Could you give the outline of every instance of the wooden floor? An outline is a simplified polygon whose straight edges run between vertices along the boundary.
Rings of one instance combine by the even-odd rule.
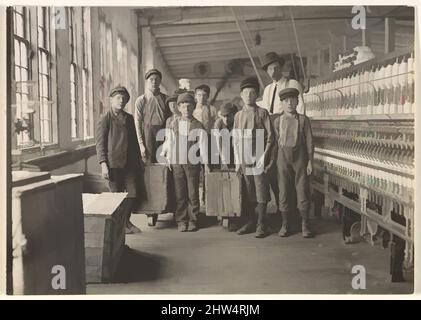
[[[240,236],[219,226],[215,220],[208,220],[208,226],[193,233],[179,233],[172,222],[172,214],[160,215],[160,220],[155,227],[147,227],[145,215],[132,216],[132,221],[142,228],[143,233],[135,235],[127,235],[126,242],[129,248],[124,255],[114,283],[102,284],[88,284],[87,294],[282,294],[392,294],[413,293],[413,283],[391,283],[389,273],[389,250],[379,246],[373,247],[365,242],[351,245],[343,245],[339,223],[333,220],[314,220],[318,236],[313,239],[303,239],[299,233],[287,238],[279,238],[275,233],[263,239],[255,239],[253,234]],[[363,265],[367,272],[367,290],[353,290],[351,284],[353,275],[351,271],[353,265]]]

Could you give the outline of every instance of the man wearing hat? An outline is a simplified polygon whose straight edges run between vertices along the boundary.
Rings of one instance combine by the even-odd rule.
[[[162,142],[157,140],[156,137],[159,130],[165,128],[166,121],[171,115],[169,108],[165,103],[167,96],[160,92],[160,86],[162,79],[162,75],[160,71],[156,69],[150,69],[145,76],[145,83],[146,89],[144,94],[137,98],[135,105],[135,122],[138,141],[141,153],[142,160],[147,163],[156,163],[156,152],[159,146]]]
[[[247,201],[245,216],[248,222],[236,232],[239,234],[244,234],[256,231],[255,238],[262,238],[267,235],[266,226],[266,214],[267,204],[270,200],[269,184],[266,175],[267,171],[269,170],[268,163],[274,144],[272,127],[268,111],[255,105],[259,90],[259,85],[256,77],[244,79],[240,84],[241,96],[244,103],[243,109],[235,114],[233,131],[236,162],[236,170],[238,174],[243,176],[247,193],[246,197]],[[258,150],[257,146],[263,146],[263,154],[258,154]],[[260,137],[264,141],[258,141]]]
[[[234,153],[231,135],[231,132],[233,128],[235,115],[239,109],[235,105],[229,102],[222,105],[219,112],[220,116],[216,121],[214,127],[214,136],[216,140],[216,143],[219,154],[221,166],[222,169],[226,170],[230,165],[234,164]],[[225,139],[225,134],[229,139],[229,148],[222,143],[228,139]]]
[[[283,112],[276,115],[273,120],[273,124],[277,141],[277,166],[279,186],[279,206],[282,216],[282,226],[278,236],[285,237],[289,235],[288,213],[296,208],[290,203],[291,196],[288,193],[295,189],[297,201],[297,207],[300,213],[302,220],[302,237],[309,238],[313,236],[309,226],[310,194],[310,184],[309,177],[312,173],[313,169],[313,160],[314,148],[310,121],[307,116],[297,113],[296,109],[300,92],[295,88],[285,88],[280,91],[279,95],[283,108]]]
[[[175,190],[176,206],[175,219],[178,225],[178,230],[181,232],[197,230],[197,217],[200,208],[199,195],[199,183],[201,166],[200,162],[196,163],[189,157],[190,153],[189,150],[198,143],[201,160],[205,162],[207,168],[207,135],[201,123],[193,117],[193,111],[195,107],[195,101],[194,96],[186,92],[181,94],[177,98],[177,102],[180,116],[174,118],[171,127],[173,134],[169,135],[168,145],[176,152],[167,152],[167,160],[173,173]]]
[[[110,91],[110,98],[111,108],[98,121],[96,132],[96,147],[98,160],[101,166],[102,172],[102,176],[109,181],[109,187],[111,192],[128,192],[127,197],[131,199],[133,206],[136,196],[136,175],[140,167],[140,154],[137,140],[134,120],[132,115],[123,110],[131,97],[125,87],[118,86]],[[136,233],[141,231],[130,222],[130,215],[127,220],[126,233]]]
[[[267,109],[271,115],[282,112],[282,106],[278,96],[279,91],[288,87],[294,87],[300,91],[301,98],[299,108],[298,106],[299,113],[303,113],[302,103],[303,99],[301,93],[302,91],[300,83],[293,79],[289,79],[288,76],[283,74],[285,64],[285,60],[276,53],[274,52],[269,52],[263,57],[262,67],[266,72],[273,82],[265,87],[261,104],[262,107]],[[277,212],[279,212],[278,204],[279,202],[278,196],[279,192],[276,170],[276,165],[274,165],[271,170],[273,171],[269,175],[270,186],[274,194],[277,205]]]
[[[264,90],[262,103],[262,107],[268,110],[270,114],[274,114],[282,112],[283,109],[280,101],[278,97],[278,94],[282,89],[291,87],[292,88],[296,88],[300,93],[299,103],[297,107],[297,112],[303,114],[304,112],[303,103],[302,88],[301,84],[297,81],[293,79],[289,79],[288,75],[283,74],[287,72],[283,69],[285,64],[285,60],[281,57],[279,57],[277,53],[273,52],[268,52],[264,57],[262,63],[262,68],[265,70],[273,82],[266,86]]]

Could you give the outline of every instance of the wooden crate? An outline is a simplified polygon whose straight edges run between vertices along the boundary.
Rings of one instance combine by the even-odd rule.
[[[149,214],[157,214],[171,212],[174,210],[174,198],[173,200],[174,193],[172,185],[172,176],[166,166],[159,164],[151,164],[144,167],[143,175],[139,179],[138,184],[139,188],[138,197],[138,206],[135,212]]]
[[[85,266],[83,262],[83,226],[82,195],[82,179],[80,174],[74,174],[52,177],[47,173],[14,173],[14,186],[12,190],[12,215],[13,241],[13,294],[85,294]],[[65,273],[65,288],[55,289],[52,284],[54,266],[63,266]]]
[[[99,282],[107,282],[111,281],[116,271],[125,247],[125,227],[128,215],[130,212],[130,199],[126,199],[127,193],[107,193],[97,194],[83,194],[85,245],[86,280],[88,283]]]
[[[232,217],[237,217],[241,216],[242,208],[242,185],[241,178],[238,177],[234,171],[227,171],[213,170],[212,172],[206,173],[205,182],[206,180],[206,215],[209,216]]]

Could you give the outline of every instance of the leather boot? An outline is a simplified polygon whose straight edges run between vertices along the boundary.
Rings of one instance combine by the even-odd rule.
[[[305,238],[310,238],[314,237],[314,233],[312,232],[310,227],[309,224],[309,214],[308,210],[304,211],[300,211],[302,219],[302,236]]]
[[[278,234],[281,237],[288,237],[289,235],[288,215],[288,212],[281,212],[282,218],[282,226]]]
[[[257,227],[255,237],[258,238],[264,238],[267,234],[265,227],[266,217],[266,210],[267,204],[263,204],[259,203],[256,208],[257,220]]]
[[[244,217],[247,221],[248,222],[244,225],[238,230],[237,229],[237,234],[242,235],[254,232],[256,229],[255,206],[256,208],[257,203],[251,202],[250,202],[246,204],[245,216]]]

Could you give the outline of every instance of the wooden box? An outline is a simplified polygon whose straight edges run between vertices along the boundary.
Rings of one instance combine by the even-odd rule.
[[[83,262],[84,257],[83,240],[82,181],[80,173],[54,177],[47,173],[14,172],[13,176],[12,203],[13,253],[13,264],[12,268],[13,280],[13,294],[85,294],[85,266]],[[64,267],[65,276],[59,288],[53,286],[54,271],[56,266]]]
[[[85,254],[86,280],[88,283],[99,282],[107,282],[111,281],[115,273],[121,258],[125,245],[125,227],[130,208],[130,199],[126,199],[127,193],[103,193],[99,194],[83,194],[83,199],[85,230]]]
[[[213,170],[212,172],[206,173],[205,182],[206,180],[206,215],[209,216],[232,217],[237,217],[241,216],[242,206],[242,185],[241,178],[238,177],[234,171],[229,171]]]
[[[174,193],[172,186],[172,181],[170,172],[166,166],[159,164],[151,164],[144,167],[143,175],[139,178],[138,185],[139,187],[137,212],[148,214],[157,214],[171,212],[174,208],[174,201],[172,197]]]

